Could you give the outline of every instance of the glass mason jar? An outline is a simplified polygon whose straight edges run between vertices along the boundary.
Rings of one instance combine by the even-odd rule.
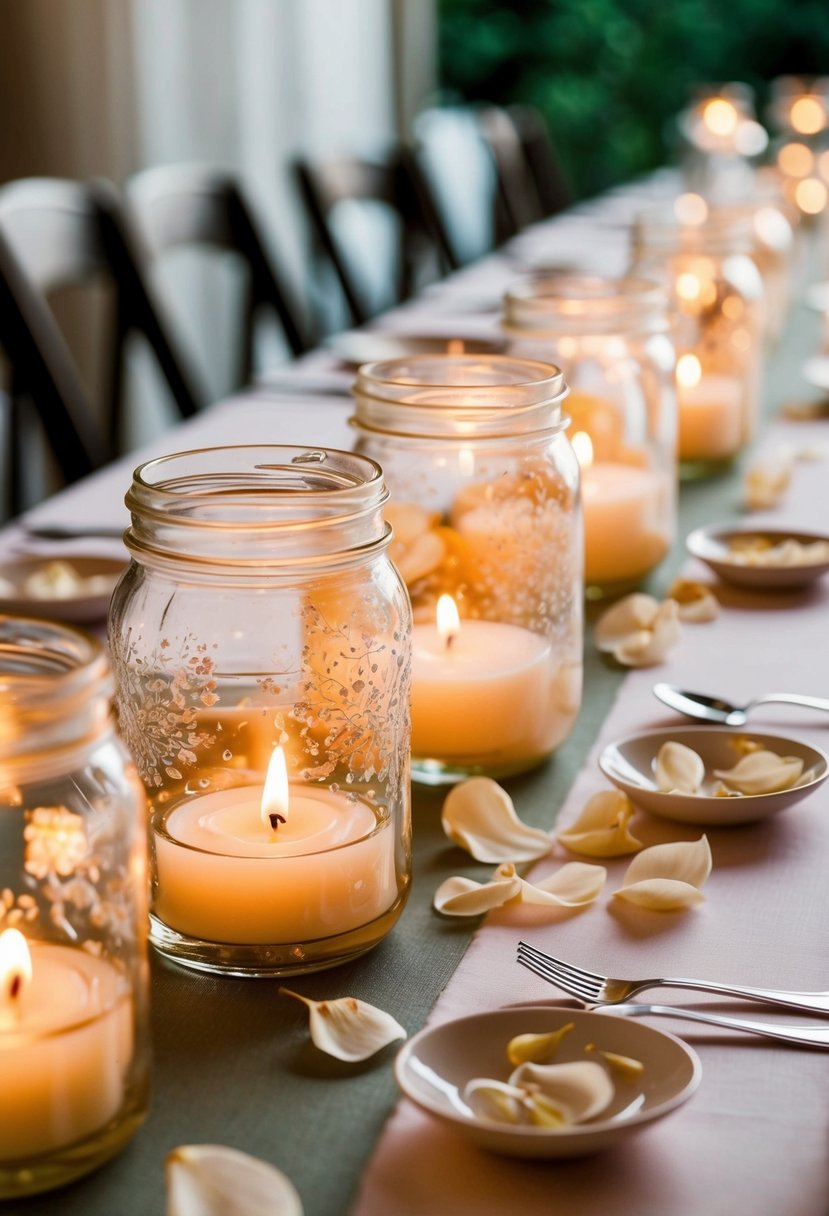
[[[111,675],[100,643],[67,625],[0,615],[0,1200],[59,1187],[98,1166],[121,1149],[146,1115],[149,1083],[146,806],[142,786],[115,733],[110,711]]]
[[[752,216],[727,208],[709,207],[698,197],[699,210],[693,223],[678,217],[674,209],[643,212],[634,225],[631,273],[659,280],[667,287],[674,314],[679,439],[678,448],[680,477],[705,477],[726,467],[750,439],[755,427],[765,321],[762,279],[753,257]]]
[[[438,784],[477,774],[501,776],[531,768],[548,757],[569,733],[580,706],[582,674],[583,547],[578,468],[560,408],[567,389],[558,369],[543,363],[497,356],[437,356],[393,360],[362,366],[355,386],[357,450],[381,462],[392,496],[387,515],[396,531],[391,553],[406,583],[413,603],[412,771],[417,780]]]
[[[561,275],[520,284],[505,295],[504,327],[513,353],[548,360],[562,366],[571,391],[566,406],[571,419],[568,432],[581,465],[585,542],[585,589],[589,599],[630,592],[662,561],[674,540],[676,524],[676,430],[675,355],[668,333],[667,297],[664,289],[649,281],[582,275]]]
[[[411,856],[409,754],[410,605],[387,551],[391,532],[382,515],[388,492],[376,463],[347,452],[282,446],[239,446],[180,453],[149,462],[137,470],[126,500],[133,518],[125,539],[133,561],[115,592],[110,613],[110,638],[121,727],[147,789],[151,806],[151,941],[162,953],[195,969],[244,976],[273,976],[321,969],[362,953],[378,943],[398,919],[409,889]]]

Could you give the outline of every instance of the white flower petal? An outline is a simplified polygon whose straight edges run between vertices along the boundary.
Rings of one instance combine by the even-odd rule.
[[[668,596],[679,604],[678,615],[681,621],[703,623],[716,619],[720,611],[719,601],[709,588],[704,584],[680,578],[675,580],[668,592]]]
[[[643,630],[650,630],[656,617],[660,603],[652,596],[637,592],[622,598],[604,612],[594,628],[594,642],[598,649],[604,651],[614,651],[623,640]]]
[[[520,879],[520,903],[531,905],[566,907],[580,907],[594,902],[603,889],[607,874],[604,867],[578,862],[571,862],[563,865],[549,877],[536,884]],[[499,873],[506,870],[507,866],[500,866]]]
[[[482,884],[461,876],[455,876],[446,880],[440,885],[433,898],[433,906],[440,914],[459,916],[477,916],[502,905],[520,893],[521,881],[517,876]]]
[[[697,887],[679,880],[663,878],[652,878],[631,884],[627,884],[613,893],[615,897],[652,910],[663,911],[679,910],[703,902],[704,897]]]
[[[645,849],[632,860],[626,872],[623,882],[623,888],[645,881],[656,879],[674,880],[700,889],[712,870],[712,859],[708,838],[704,835],[696,841],[687,842],[683,841],[657,845]]]
[[[477,861],[497,863],[504,861],[530,861],[543,856],[552,849],[553,841],[549,833],[528,826],[519,819],[509,795],[492,779],[485,777],[473,777],[454,786],[445,800],[442,813],[442,825],[446,834],[452,841],[468,851]]]
[[[788,789],[795,786],[803,770],[803,760],[795,757],[784,757],[765,749],[760,749],[743,756],[733,768],[727,770],[715,769],[713,773],[731,788],[747,795],[765,794]]]
[[[467,1083],[463,1091],[463,1098],[476,1118],[497,1122],[512,1124],[521,1124],[526,1122],[525,1091],[519,1088],[491,1078],[474,1078]]]
[[[616,789],[598,792],[589,799],[575,823],[567,831],[558,833],[557,840],[570,850],[590,856],[605,858],[624,855],[641,849],[641,842],[633,836],[628,827],[629,821],[636,811],[626,794]]]
[[[167,1216],[302,1216],[303,1210],[299,1195],[290,1180],[276,1167],[238,1150],[220,1145],[180,1145],[169,1154],[165,1163],[167,1195]]]
[[[510,1075],[509,1084],[542,1096],[561,1112],[566,1124],[581,1123],[598,1115],[611,1103],[615,1090],[607,1071],[600,1065],[592,1061],[574,1061],[566,1063],[546,1065],[527,1063],[521,1065]]]
[[[668,741],[661,746],[657,756],[655,773],[657,788],[663,792],[673,791],[687,793],[697,793],[705,777],[705,768],[703,760],[695,751],[683,744],[673,741]]]
[[[667,653],[680,639],[679,607],[675,600],[667,599],[660,604],[649,630],[643,630],[624,639],[614,648],[613,653],[618,662],[626,666],[637,667],[653,666],[661,662]]]
[[[278,992],[295,998],[308,1006],[310,1012],[309,1025],[311,1039],[320,1050],[347,1062],[355,1062],[365,1060],[393,1041],[407,1038],[407,1032],[390,1014],[368,1003],[353,997],[346,997],[325,1001],[316,1001],[281,986]]]

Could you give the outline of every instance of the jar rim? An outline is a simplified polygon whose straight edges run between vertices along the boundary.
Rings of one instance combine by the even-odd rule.
[[[562,274],[541,277],[513,286],[504,295],[504,328],[509,332],[521,333],[528,328],[536,332],[602,334],[651,328],[667,328],[668,299],[666,290],[660,283],[643,276],[608,276],[585,274]]]
[[[364,383],[387,388],[390,400],[401,400],[400,394],[395,393],[392,386],[398,385],[403,389],[424,388],[474,396],[491,394],[492,389],[497,387],[522,389],[531,394],[534,387],[548,395],[545,399],[556,396],[564,386],[564,375],[560,368],[551,363],[509,355],[491,353],[483,354],[422,354],[364,364],[358,371],[357,385]],[[401,370],[413,366],[423,377],[430,366],[443,369],[446,376],[453,370],[459,374],[464,368],[468,370],[468,379],[451,378],[432,380],[407,376]],[[486,380],[479,372],[476,380],[472,378],[473,370],[487,364],[497,370],[500,377]]]

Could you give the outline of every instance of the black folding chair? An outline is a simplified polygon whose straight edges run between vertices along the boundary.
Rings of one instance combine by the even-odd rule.
[[[24,179],[0,187],[0,270],[4,307],[0,321],[0,340],[11,368],[11,423],[8,452],[9,507],[12,513],[22,508],[22,468],[26,459],[26,416],[37,415],[65,480],[71,481],[118,454],[125,411],[124,372],[127,341],[135,334],[141,334],[151,347],[182,418],[195,414],[202,403],[170,338],[163,312],[144,278],[134,237],[123,215],[115,188],[106,181],[83,183],[59,179]],[[106,281],[114,295],[108,341],[100,343],[106,365],[103,418],[97,417],[73,356],[50,306],[50,297],[61,288],[91,284]]]
[[[440,275],[457,265],[452,248],[417,165],[408,150],[400,145],[381,158],[371,159],[355,156],[335,156],[327,158],[299,158],[295,163],[296,178],[312,231],[320,251],[333,267],[353,323],[362,325],[381,309],[409,298],[429,273]],[[398,237],[392,244],[393,256],[385,271],[385,283],[389,290],[389,298],[377,305],[370,298],[365,276],[360,274],[360,256],[348,248],[346,240],[336,221],[336,210],[345,202],[379,205],[394,217]]]
[[[156,258],[173,249],[187,247],[209,247],[238,255],[247,270],[246,297],[242,320],[241,363],[235,381],[235,388],[248,384],[253,376],[257,321],[262,308],[276,316],[291,354],[297,356],[311,348],[313,342],[295,301],[275,264],[240,184],[227,171],[196,165],[173,165],[156,167],[139,172],[126,183],[125,194],[133,218],[152,256]]]

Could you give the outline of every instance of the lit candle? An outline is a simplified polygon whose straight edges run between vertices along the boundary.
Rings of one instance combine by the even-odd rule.
[[[701,460],[723,460],[732,456],[739,450],[743,440],[743,387],[737,377],[720,374],[703,374],[699,358],[691,353],[679,357],[676,374],[679,414],[679,458],[686,461]]]
[[[615,462],[594,463],[591,439],[585,432],[576,432],[571,441],[582,470],[582,498],[585,540],[585,583],[602,586],[638,580],[651,570],[664,556],[669,546],[670,490],[667,478],[652,470],[632,464]]]
[[[504,622],[465,619],[461,623],[452,596],[439,597],[435,622],[416,624],[413,629],[412,716],[412,756],[417,760],[430,760],[461,767],[506,768],[516,763],[529,765],[545,757],[567,733],[575,716],[572,697],[562,696],[561,667],[547,639],[527,629]]]
[[[133,1009],[126,980],[111,963],[77,948],[40,941],[29,941],[13,927],[0,933],[0,1162],[11,1163],[45,1155],[77,1142],[105,1126],[118,1112],[125,1098],[124,1076],[133,1052]]]
[[[275,944],[309,941],[344,933],[369,923],[391,907],[397,896],[392,821],[355,794],[301,784],[289,784],[282,747],[275,748],[264,785],[223,789],[186,798],[157,817],[154,834],[157,880],[154,912],[169,928],[209,941],[245,944]]]

